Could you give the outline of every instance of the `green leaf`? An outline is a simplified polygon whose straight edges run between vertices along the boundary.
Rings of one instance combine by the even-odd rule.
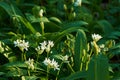
[[[104,33],[107,35],[113,31],[112,25],[107,21],[105,20],[101,20],[97,22],[97,23]]]
[[[59,42],[63,37],[70,33],[75,32],[79,29],[87,31],[85,28],[81,27],[70,27],[60,32],[55,36],[54,37],[55,43]]]
[[[88,25],[88,23],[83,21],[74,21],[72,22],[67,23],[69,22],[65,23],[64,23],[61,25],[62,27],[61,31],[64,30],[74,27],[79,27]]]
[[[0,5],[11,17],[14,15],[19,15],[23,16],[22,12],[19,10],[17,6],[10,3],[10,5],[2,1],[1,0]]]
[[[79,79],[80,80],[82,78],[86,78],[87,74],[87,72],[83,71],[82,72],[80,71],[73,73],[67,77],[66,78],[62,78],[59,80],[74,80]]]
[[[0,72],[0,76],[6,74],[4,72]]]
[[[22,16],[16,15],[19,19],[26,27],[27,28],[33,33],[36,33],[36,31],[33,26],[32,26],[30,22],[29,22],[24,18]]]
[[[87,77],[88,75],[87,80],[109,80],[109,71],[108,70],[109,66],[107,57],[104,55],[100,54],[96,56],[95,54],[91,59],[91,60],[89,64],[88,72]]]
[[[63,23],[60,21],[61,20],[56,17],[50,17],[49,20],[59,24]]]
[[[8,63],[2,66],[6,67],[26,67],[26,64],[23,62],[18,61],[14,62]]]
[[[33,23],[40,22],[38,23],[42,22],[49,22],[49,20],[45,17],[37,18],[31,14],[29,13],[27,13],[25,14],[27,18],[31,23]]]
[[[79,71],[80,69],[81,59],[83,55],[83,50],[87,50],[87,41],[86,36],[84,32],[84,31],[79,29],[77,32],[75,41],[75,45],[74,52],[75,50],[74,57],[74,70]]]
[[[10,6],[6,3],[2,1],[0,1],[0,6],[10,15],[14,14],[13,13]]]
[[[11,71],[9,71],[5,74],[7,78],[8,77],[19,77],[23,75],[27,75],[27,70],[18,68],[17,67],[15,68],[11,68]]]

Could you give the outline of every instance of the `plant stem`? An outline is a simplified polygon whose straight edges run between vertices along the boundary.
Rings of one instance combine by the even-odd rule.
[[[28,76],[30,76],[30,70],[28,68]]]
[[[39,58],[39,53],[37,56],[37,63]]]
[[[42,35],[44,35],[44,22],[40,22],[40,24],[42,31]]]
[[[23,57],[24,53],[22,51],[21,56],[21,60],[24,61],[24,55]]]
[[[60,72],[60,70],[59,71],[58,69],[57,75],[55,80],[58,80],[58,76]],[[61,69],[63,62],[61,62],[60,67],[60,68]]]
[[[49,75],[49,69],[50,69],[48,65],[47,68],[47,80],[48,80],[49,76],[48,73]]]
[[[75,72],[69,62],[68,65],[72,72],[75,73]]]
[[[83,68],[83,64],[84,58],[85,56],[82,56],[82,58],[80,66],[80,70],[81,72]]]
[[[24,61],[26,61],[26,53],[23,53]]]

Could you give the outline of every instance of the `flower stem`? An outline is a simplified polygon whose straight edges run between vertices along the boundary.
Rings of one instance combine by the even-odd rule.
[[[30,70],[28,68],[28,76],[30,76]]]
[[[68,65],[72,72],[75,73],[75,72],[69,62]]]
[[[42,35],[44,35],[44,22],[40,22],[40,25],[42,29]]]
[[[58,76],[60,72],[60,70],[59,71],[58,69],[57,75],[55,80],[58,80]],[[60,67],[60,68],[61,69],[63,62],[61,62]]]
[[[47,66],[47,80],[49,79],[49,66]]]

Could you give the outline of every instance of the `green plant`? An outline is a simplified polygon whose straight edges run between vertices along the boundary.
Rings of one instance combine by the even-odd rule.
[[[5,0],[0,0],[0,22],[1,20],[0,27],[0,79],[3,80],[51,80],[106,80],[110,80],[119,79],[120,69],[119,58],[120,60],[120,45],[119,41],[120,33],[119,22],[119,18],[115,17],[119,15],[119,9],[118,5],[119,1],[109,1],[105,3],[101,0],[96,1],[92,0],[37,0],[30,1],[24,0],[13,0],[9,1]]]

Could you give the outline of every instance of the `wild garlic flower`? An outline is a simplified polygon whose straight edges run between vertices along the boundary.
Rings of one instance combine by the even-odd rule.
[[[51,60],[49,58],[44,58],[46,59],[42,62],[47,66],[51,66]]]
[[[76,0],[74,4],[74,6],[81,6],[82,0]]]
[[[25,40],[20,40],[18,39],[15,41],[14,42],[15,47],[19,47],[21,51],[25,51],[24,50],[28,51],[29,43],[30,42],[25,42]]]
[[[61,56],[61,60],[65,63],[66,63],[70,62],[68,60],[69,56],[67,55],[63,56]]]
[[[92,38],[95,42],[99,41],[102,37],[101,35],[97,34],[93,33],[95,34],[92,34]]]
[[[29,60],[24,62],[27,64],[28,68],[29,69],[34,70],[35,66],[34,68],[34,60],[29,58]]]
[[[44,59],[43,63],[50,68],[53,68],[55,70],[61,70],[59,68],[58,61],[57,63],[54,59],[50,60],[49,58],[45,58],[45,61]]]
[[[108,48],[104,46],[106,45],[102,44],[100,45],[99,46],[100,50],[105,52],[108,51]]]
[[[42,51],[43,50],[45,50],[47,45],[47,41],[43,41],[45,42],[40,43]]]
[[[41,54],[45,51],[44,50],[48,53],[49,53],[51,49],[54,45],[53,41],[48,40],[50,41],[45,41],[39,44],[41,45],[34,49],[39,53]]]
[[[53,59],[52,58],[51,64],[52,64],[51,68],[53,68],[55,70],[61,70],[57,67],[59,67],[58,62],[57,62]]]
[[[38,54],[42,54],[44,50],[41,46],[39,46],[36,48],[34,49],[36,50]]]
[[[49,53],[51,48],[55,45],[54,44],[52,40],[51,42],[49,39],[47,46],[46,47],[46,52]]]
[[[44,10],[42,9],[40,9],[39,14],[40,17],[42,17],[44,12]]]

